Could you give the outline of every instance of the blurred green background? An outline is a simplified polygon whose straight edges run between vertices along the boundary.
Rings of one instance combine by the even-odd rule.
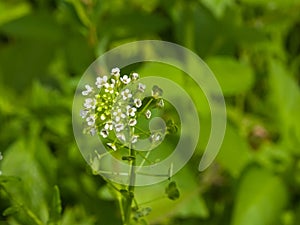
[[[136,40],[155,39],[177,43],[194,51],[208,64],[219,80],[225,96],[228,114],[228,125],[223,145],[217,159],[206,171],[199,173],[197,168],[204,145],[200,143],[196,155],[175,178],[181,192],[180,199],[173,201],[166,199],[150,203],[154,210],[147,218],[150,224],[165,225],[298,225],[300,220],[300,91],[300,0],[294,0],[127,0],[0,0],[0,150],[3,156],[0,166],[2,173],[0,177],[0,224],[22,225],[43,224],[82,225],[121,225],[118,206],[108,193],[101,177],[93,175],[77,148],[72,132],[71,111],[73,96],[77,83],[88,66],[100,55],[118,45]],[[159,185],[138,190],[138,197],[142,202],[149,197],[164,194],[164,188]],[[209,135],[209,128],[203,136]]]

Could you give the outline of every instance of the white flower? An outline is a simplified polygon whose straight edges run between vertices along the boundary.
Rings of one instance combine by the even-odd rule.
[[[90,133],[93,137],[97,132],[98,131],[94,128],[91,128],[93,129],[90,129]]]
[[[127,75],[125,75],[119,79],[125,84],[129,84],[131,82],[131,78]]]
[[[107,147],[108,146],[115,151],[117,150],[116,145],[113,143],[107,143]]]
[[[85,85],[86,90],[82,91],[82,95],[86,96],[90,94],[93,90],[93,88],[89,85]]]
[[[138,89],[140,92],[144,92],[146,88],[146,85],[141,83],[138,84]]]
[[[115,121],[118,122],[122,119],[124,119],[126,116],[125,115],[120,108],[118,109],[116,109],[118,110],[113,112],[113,116],[115,117]]]
[[[126,138],[124,134],[120,133],[115,136],[120,140],[124,142],[126,141]]]
[[[139,74],[137,73],[132,73],[132,80],[138,80],[139,78]]]
[[[111,71],[111,74],[115,76],[119,76],[120,74],[120,69],[116,67],[117,68],[113,68]]]
[[[158,98],[162,96],[163,94],[163,90],[156,85],[155,84],[152,88],[151,93],[152,91],[152,95],[154,98]]]
[[[103,128],[100,132],[100,134],[103,138],[107,138],[109,134],[108,130],[107,130]]]
[[[114,84],[113,83],[111,84],[106,83],[105,85],[104,83],[105,91],[106,92],[112,94],[114,91]]]
[[[125,100],[132,97],[132,94],[131,94],[129,89],[125,89],[125,90],[121,92],[121,93],[123,100]]]
[[[162,140],[162,137],[160,133],[153,133],[152,135],[151,133],[150,140],[153,142],[158,142]]]
[[[113,125],[112,122],[108,122],[104,125],[104,129],[108,130],[112,130],[113,129]]]
[[[96,105],[96,99],[90,98],[86,98],[88,99],[85,99],[84,107],[87,109],[92,109],[90,108],[95,109]]]
[[[95,115],[92,115],[86,118],[86,123],[87,121],[88,126],[94,126],[96,120]]]
[[[83,119],[86,118],[86,117],[88,113],[88,111],[86,110],[81,110],[80,113],[80,115]]]
[[[141,107],[142,106],[142,102],[141,99],[134,99],[134,103],[137,108]]]
[[[133,116],[131,117],[135,116],[135,112],[138,110],[134,107],[132,107],[129,105],[125,108],[127,108],[127,115],[129,116]]]
[[[138,140],[138,135],[133,135],[131,138],[131,143],[136,143]]]
[[[130,119],[128,123],[130,127],[131,126],[135,126],[137,124],[137,120],[135,119]]]
[[[104,77],[98,77],[96,78],[96,82],[95,83],[98,88],[100,88],[106,84],[108,79],[108,77],[106,76],[102,76]]]
[[[103,122],[106,118],[105,114],[101,114],[100,118]]]
[[[152,114],[150,110],[147,110],[145,114],[146,118],[149,119],[150,119],[151,115]]]
[[[115,128],[116,132],[120,132],[120,131],[124,130],[124,124],[120,123],[119,124],[115,124]]]
[[[161,100],[156,104],[160,107],[163,108],[164,107],[164,103],[163,99],[159,99]]]

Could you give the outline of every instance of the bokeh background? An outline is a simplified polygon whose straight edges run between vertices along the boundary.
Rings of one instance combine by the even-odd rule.
[[[300,220],[300,90],[300,0],[294,0],[126,0],[0,0],[0,150],[4,158],[0,162],[0,224],[25,225],[61,224],[66,225],[121,225],[118,205],[109,193],[101,177],[94,175],[77,148],[72,131],[71,114],[72,102],[77,83],[88,66],[100,55],[112,48],[131,41],[148,39],[165,40],[183,45],[198,54],[210,67],[220,82],[227,103],[228,125],[223,145],[216,160],[205,172],[196,171],[205,144],[200,143],[195,156],[175,178],[182,196],[177,200],[161,199],[149,204],[154,209],[147,218],[149,224],[164,225],[228,225],[298,225]],[[164,187],[159,186],[141,188],[139,199],[142,203],[145,196],[160,196],[164,194]],[[208,128],[203,138],[210,134]]]

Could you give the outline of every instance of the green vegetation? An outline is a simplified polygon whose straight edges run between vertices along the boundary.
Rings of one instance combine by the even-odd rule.
[[[147,187],[136,188],[136,197],[141,207],[134,216],[146,216],[139,224],[178,225],[298,225],[300,220],[300,65],[300,2],[296,0],[154,0],[0,0],[0,160],[0,172],[0,225],[122,225],[119,207],[102,177],[93,174],[77,147],[73,136],[71,115],[74,92],[83,73],[96,58],[108,50],[125,43],[137,40],[154,39],[169,41],[185,46],[199,55],[210,67],[220,82],[227,104],[228,122],[225,138],[221,150],[213,164],[203,172],[198,172],[197,168],[209,135],[210,117],[206,110],[207,102],[197,89],[192,88],[193,83],[177,71],[150,63],[145,67],[137,67],[140,75],[158,74],[190,86],[189,93],[196,102],[200,115],[201,129],[200,142],[193,158],[171,181]]]

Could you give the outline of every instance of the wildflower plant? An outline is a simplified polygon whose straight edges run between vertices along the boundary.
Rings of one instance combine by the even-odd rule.
[[[168,42],[156,41],[140,41],[122,45],[111,50],[102,55],[87,69],[79,83],[73,100],[73,130],[77,144],[84,158],[90,165],[95,174],[100,174],[106,180],[108,185],[119,201],[123,223],[123,225],[138,224],[146,224],[143,217],[150,213],[150,209],[141,206],[136,198],[138,194],[135,187],[151,185],[168,180],[169,183],[165,189],[165,196],[174,201],[180,196],[176,183],[172,180],[172,176],[181,170],[186,163],[190,160],[197,147],[200,134],[200,117],[195,103],[189,92],[196,93],[194,89],[188,91],[184,89],[190,87],[187,81],[184,86],[174,74],[175,79],[167,74],[152,74],[156,71],[149,70],[150,74],[142,78],[138,73],[122,74],[119,68],[108,69],[107,66],[112,67],[114,62],[118,62],[121,67],[140,63],[142,70],[147,73],[147,62],[156,62],[160,64],[160,68],[170,68],[175,67],[179,74],[185,78],[189,76],[202,91],[208,101],[211,121],[211,132],[198,168],[202,172],[212,163],[220,148],[225,133],[226,123],[226,110],[221,88],[213,74],[198,56],[186,49]]]
[[[156,163],[149,160],[150,152],[154,149],[162,142],[166,135],[177,130],[175,124],[170,121],[166,124],[163,119],[157,119],[156,115],[163,115],[166,102],[163,98],[164,91],[157,85],[153,85],[149,87],[140,80],[139,74],[134,72],[128,75],[121,75],[120,68],[113,68],[110,75],[99,76],[94,80],[94,84],[85,84],[81,93],[84,98],[80,115],[83,120],[84,126],[84,134],[91,136],[98,136],[105,145],[108,154],[113,154],[117,159],[127,163],[130,169],[129,173],[118,174],[128,176],[128,185],[118,185],[108,179],[109,186],[119,195],[120,205],[123,223],[127,225],[140,222],[142,217],[148,215],[151,210],[150,208],[139,208],[134,197],[134,187],[138,172],[138,168],[146,164]],[[105,164],[105,154],[95,151],[96,157],[91,158],[92,169],[99,173],[100,167],[95,166],[94,163],[101,163]],[[179,198],[179,193],[175,182],[171,182],[169,186],[166,190],[166,196],[173,200]],[[150,130],[145,127],[145,121],[151,121],[155,123]],[[107,173],[114,174],[114,171],[100,171],[100,174]],[[172,168],[170,168],[166,177],[171,178]],[[151,94],[146,94],[150,91]]]

